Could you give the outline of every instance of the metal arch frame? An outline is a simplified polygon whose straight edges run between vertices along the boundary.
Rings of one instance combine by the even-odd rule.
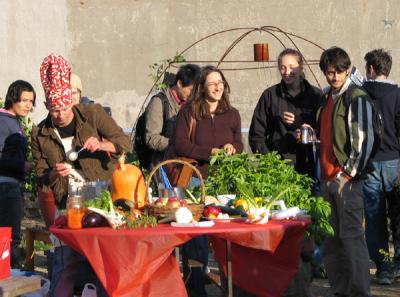
[[[235,46],[241,42],[247,36],[254,32],[264,32],[269,34],[281,44],[283,48],[288,48],[279,36],[277,35],[282,34],[286,37],[296,50],[298,50],[302,56],[304,63],[308,68],[319,87],[321,86],[311,66],[317,64],[318,60],[307,60],[294,40],[296,38],[304,41],[322,50],[326,50],[323,47],[308,39],[293,33],[284,31],[278,27],[266,25],[259,28],[243,27],[233,28],[219,31],[205,36],[194,42],[176,55],[181,56],[198,44],[206,40],[215,36],[229,32],[240,31],[247,30],[233,41],[218,61],[186,61],[182,63],[194,62],[193,63],[199,62],[207,63],[217,63],[216,67],[220,68],[221,63],[228,62],[232,63],[249,62],[253,61],[225,61],[225,59]],[[163,71],[154,82],[146,96],[146,98],[141,107],[130,134],[131,141],[133,139],[136,125],[139,117],[144,111],[150,95],[160,80],[169,69],[179,63],[173,61],[168,63]],[[259,69],[272,68],[277,66],[262,66],[247,68],[225,69],[220,70],[232,71],[245,70]],[[277,61],[270,61],[267,63],[275,62]]]

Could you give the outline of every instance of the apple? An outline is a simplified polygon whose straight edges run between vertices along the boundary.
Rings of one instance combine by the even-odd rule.
[[[188,203],[185,199],[181,199],[180,201],[180,205],[183,206],[187,206],[188,204]]]
[[[154,203],[155,206],[157,206],[161,207],[167,205],[168,201],[168,198],[161,197],[157,199]]]
[[[181,206],[180,199],[177,197],[170,197],[168,198],[167,207],[170,208],[177,208]]]

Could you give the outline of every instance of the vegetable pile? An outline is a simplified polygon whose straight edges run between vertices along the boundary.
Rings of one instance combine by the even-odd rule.
[[[95,212],[105,217],[111,227],[120,229],[123,228],[127,228],[132,229],[144,227],[153,227],[157,226],[157,221],[155,217],[146,214],[142,214],[140,210],[134,208],[129,206],[129,203],[124,202],[120,199],[113,202],[111,193],[105,190],[100,193],[98,197],[85,201],[85,205],[90,211]],[[88,227],[90,227],[94,224],[87,223]]]
[[[113,209],[113,203],[110,192],[105,190],[100,192],[99,196],[92,199],[87,200],[84,202],[86,207],[91,207],[100,209],[104,211],[109,212]]]
[[[250,155],[245,153],[228,156],[222,152],[212,157],[209,168],[209,174],[206,185],[207,193],[215,195],[228,193],[235,194],[242,203],[259,207],[271,207],[274,200],[282,199],[288,207],[298,206],[300,209],[305,210],[311,215],[312,223],[308,230],[309,234],[314,235],[316,242],[321,242],[324,236],[333,234],[333,229],[329,223],[330,209],[330,205],[321,197],[314,197],[311,192],[314,180],[305,175],[300,174],[295,171],[293,166],[288,165],[289,160],[281,160],[280,156],[275,152],[264,154],[256,154]]]

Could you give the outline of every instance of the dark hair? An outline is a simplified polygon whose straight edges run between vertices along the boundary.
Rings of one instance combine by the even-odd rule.
[[[217,114],[222,113],[232,108],[229,99],[230,87],[223,74],[221,70],[214,66],[208,65],[200,68],[200,73],[195,83],[189,99],[191,106],[191,110],[193,117],[197,120],[203,119],[210,115],[209,105],[206,101],[207,94],[207,90],[206,81],[209,74],[215,72],[219,73],[224,83],[224,91],[216,109],[215,113]]]
[[[392,62],[392,58],[390,54],[382,49],[376,49],[367,53],[364,58],[366,62],[366,65],[368,69],[372,66],[376,74],[379,75],[389,76],[391,70]]]
[[[322,72],[325,73],[327,70],[329,66],[333,66],[337,71],[341,72],[345,71],[350,68],[351,62],[349,55],[342,48],[336,47],[331,47],[323,52],[321,55],[319,65]]]
[[[178,81],[180,80],[182,84],[182,87],[193,85],[200,71],[200,67],[198,65],[194,64],[187,64],[180,67],[175,77],[175,80],[173,85],[177,85]]]
[[[17,80],[12,83],[9,87],[5,98],[5,109],[11,109],[14,104],[20,102],[21,100],[21,96],[22,92],[32,92],[34,96],[33,99],[33,105],[35,105],[36,95],[34,89],[31,84],[23,80]]]
[[[291,48],[287,48],[280,52],[280,53],[277,60],[278,60],[278,67],[280,67],[282,62],[282,58],[287,55],[291,55],[296,57],[299,65],[303,65],[304,63],[302,54],[297,50]]]

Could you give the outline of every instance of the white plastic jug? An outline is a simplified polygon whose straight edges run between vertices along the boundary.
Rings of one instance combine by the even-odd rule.
[[[86,283],[82,292],[82,293],[81,297],[97,297],[97,289],[95,285],[91,283]]]

